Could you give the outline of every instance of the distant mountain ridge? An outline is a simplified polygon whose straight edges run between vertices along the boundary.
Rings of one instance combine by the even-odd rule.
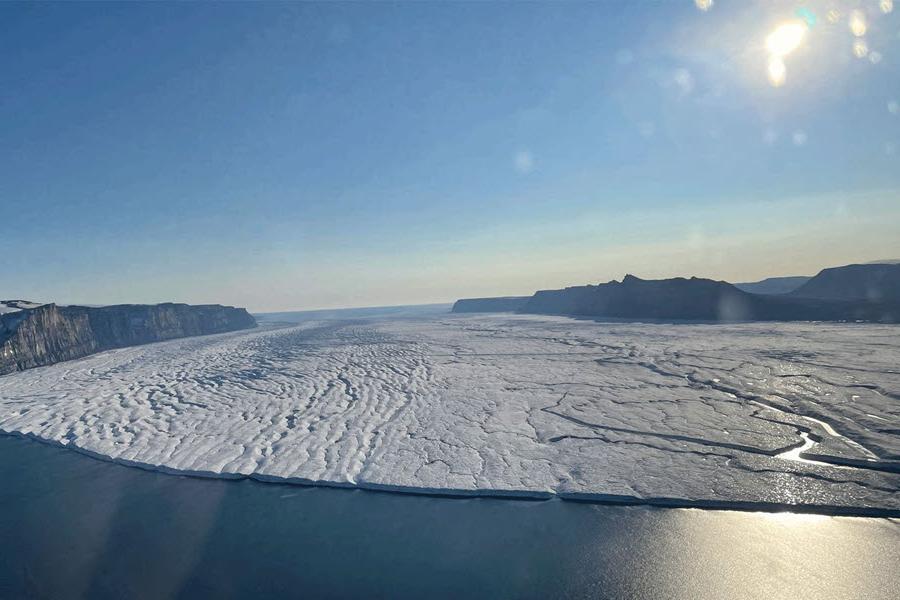
[[[105,350],[160,341],[182,337],[220,333],[255,327],[257,322],[245,309],[218,305],[192,305],[168,303],[155,305],[121,305],[101,307],[62,306],[14,301],[0,301],[6,310],[0,314],[0,375],[82,357]]]
[[[871,265],[853,265],[824,270],[801,284],[799,288],[790,293],[751,293],[727,282],[693,277],[656,280],[644,280],[628,274],[621,280],[596,285],[574,286],[559,290],[539,290],[520,307],[512,310],[523,313],[598,317],[619,319],[684,320],[716,322],[726,321],[791,320],[900,322],[900,265]],[[489,311],[492,304],[484,299],[457,302],[452,312],[470,312],[464,308],[475,306]]]
[[[773,277],[754,282],[749,282],[735,283],[734,286],[746,292],[758,294],[783,294],[792,292],[811,279],[813,277],[807,276],[788,276],[786,277]]]

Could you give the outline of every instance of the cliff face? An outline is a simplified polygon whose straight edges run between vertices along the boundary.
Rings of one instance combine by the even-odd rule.
[[[0,375],[30,368],[82,357],[100,351],[182,337],[226,332],[255,327],[257,322],[245,309],[214,305],[195,306],[169,303],[156,305],[122,305],[97,308],[49,304],[0,315]]]
[[[453,306],[451,312],[456,313],[489,312],[511,312],[516,311],[522,308],[531,297],[502,297],[461,299],[456,301]]]

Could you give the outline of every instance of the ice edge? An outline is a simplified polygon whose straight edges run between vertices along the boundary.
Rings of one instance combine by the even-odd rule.
[[[267,484],[293,485],[307,487],[320,487],[450,498],[491,498],[513,500],[545,501],[554,499],[593,504],[647,506],[665,508],[686,508],[751,512],[788,512],[802,514],[819,514],[831,516],[893,518],[900,518],[900,509],[823,504],[795,504],[753,501],[713,500],[700,500],[672,497],[644,497],[601,493],[524,490],[437,488],[370,483],[365,481],[357,482],[318,480],[296,477],[283,477],[261,474],[248,474],[185,470],[138,461],[114,458],[94,451],[27,433],[0,429],[0,435],[21,438],[60,449],[69,450],[93,459],[126,467],[131,467],[161,474],[230,481],[249,480]]]

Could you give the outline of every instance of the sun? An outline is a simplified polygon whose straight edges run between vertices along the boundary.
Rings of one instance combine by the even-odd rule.
[[[802,42],[806,34],[808,28],[805,22],[799,20],[796,20],[780,24],[766,39],[766,47],[771,56],[780,58],[786,56],[795,50]]]
[[[766,37],[765,44],[769,57],[767,71],[769,82],[774,87],[780,87],[785,83],[787,72],[784,58],[798,48],[804,40],[809,26],[804,20],[795,19],[780,24]]]

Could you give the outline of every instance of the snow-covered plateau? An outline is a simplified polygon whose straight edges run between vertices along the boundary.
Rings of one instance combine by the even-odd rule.
[[[326,320],[132,347],[0,377],[0,431],[26,435],[122,463],[189,474],[450,494],[516,495],[672,505],[771,509],[784,507],[838,513],[900,516],[900,337],[896,325],[765,323],[717,325],[603,323],[557,317],[449,314],[424,317]]]
[[[21,312],[23,310],[37,308],[43,304],[39,303],[21,300],[0,300],[0,315],[5,314],[9,314]]]

